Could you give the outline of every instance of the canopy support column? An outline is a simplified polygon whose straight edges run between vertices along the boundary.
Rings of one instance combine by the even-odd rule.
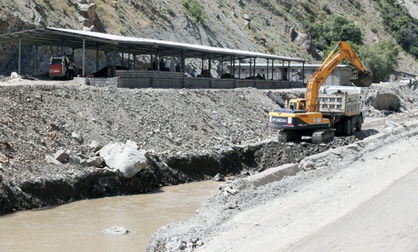
[[[232,70],[233,68],[232,74],[234,80],[235,78],[235,65],[236,67],[235,62],[236,64],[235,59],[234,57],[233,62],[233,64],[232,68],[233,66]]]
[[[250,58],[249,74],[249,77],[251,77],[253,72],[252,69],[252,58]]]
[[[230,63],[230,74],[233,78],[233,56],[231,56]]]
[[[85,77],[85,39],[83,39],[83,45],[82,60],[82,77]]]
[[[210,58],[212,58],[210,54],[208,60],[208,68],[210,77],[212,77],[211,74],[212,63],[212,59]]]
[[[98,59],[99,55],[99,51],[97,47],[96,49],[96,73],[99,69],[99,61]]]
[[[151,51],[150,58],[150,70],[153,71],[154,71],[154,66],[153,61],[154,63],[153,54]]]
[[[224,70],[224,65],[223,62],[224,64],[223,58],[222,56],[221,59],[221,78],[222,78]]]
[[[302,65],[302,78],[303,84],[305,81],[305,69],[304,68],[305,62],[303,62]]]
[[[239,58],[239,64],[238,75],[238,79],[241,79],[241,58]]]
[[[184,51],[181,51],[181,70],[183,74],[182,75],[182,88],[185,88],[185,70],[186,72],[185,67],[186,69],[185,64],[185,58]]]
[[[254,58],[254,76],[256,76],[256,58]]]
[[[34,75],[35,77],[38,71],[38,46],[35,46],[35,50],[34,63]]]
[[[21,51],[22,47],[21,49],[22,46],[21,39],[19,39],[18,44],[18,74],[21,75],[21,59],[22,49]]]
[[[281,76],[281,80],[285,80],[286,76],[285,75],[284,69],[285,71],[284,64],[284,60],[282,60],[282,65]]]
[[[266,80],[269,80],[269,59],[267,59],[267,63],[266,76]]]
[[[114,78],[116,75],[116,46],[114,46],[113,51],[113,66],[112,73]]]
[[[272,80],[274,80],[274,59],[272,59]]]
[[[288,68],[287,73],[287,80],[290,81],[290,61],[288,61],[288,66],[287,70]]]

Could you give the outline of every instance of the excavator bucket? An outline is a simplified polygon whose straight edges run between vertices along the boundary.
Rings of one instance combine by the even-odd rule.
[[[356,86],[361,87],[369,87],[371,85],[372,81],[372,77],[370,73],[364,73],[360,72],[357,79],[353,79],[349,80]]]

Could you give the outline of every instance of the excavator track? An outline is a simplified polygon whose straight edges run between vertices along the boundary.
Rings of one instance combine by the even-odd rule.
[[[319,130],[314,132],[312,135],[312,142],[313,144],[317,144],[325,142],[325,143],[328,142],[332,141],[334,137],[334,129],[322,129],[324,130]]]
[[[299,135],[295,132],[293,131],[289,131],[283,130],[279,132],[279,134],[278,141],[283,143],[295,141],[300,141],[301,139],[301,135]]]

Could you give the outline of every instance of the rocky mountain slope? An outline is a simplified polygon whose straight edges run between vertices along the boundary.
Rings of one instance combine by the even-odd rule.
[[[370,44],[390,37],[382,22],[376,2],[371,0],[319,1],[304,0],[290,1],[274,0],[207,1],[199,0],[185,1],[163,0],[159,1],[153,0],[69,0],[65,1],[53,0],[16,0],[12,1],[0,0],[0,33],[12,32],[37,27],[49,26],[91,30],[110,33],[202,44],[214,46],[244,49],[307,58],[312,62],[320,58],[322,52],[317,50],[310,40],[303,22],[323,22],[327,20],[334,14],[340,14],[348,17],[361,27],[365,42]],[[410,56],[402,52],[401,70],[409,72],[416,71],[418,63]],[[16,53],[15,49],[1,55],[0,61]]]

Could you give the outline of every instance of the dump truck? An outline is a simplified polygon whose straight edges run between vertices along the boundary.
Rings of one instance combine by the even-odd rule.
[[[299,141],[303,135],[312,137],[312,143],[318,143],[331,141],[336,130],[346,135],[352,135],[355,129],[360,129],[362,121],[362,114],[360,110],[360,100],[357,94],[353,93],[348,90],[337,90],[332,93],[325,92],[320,93],[320,88],[326,79],[343,59],[347,59],[360,71],[357,79],[351,80],[353,84],[359,87],[367,87],[371,85],[371,75],[362,64],[360,59],[348,43],[341,41],[334,48],[318,70],[308,80],[305,99],[291,99],[288,103],[288,107],[274,110],[269,113],[269,125],[280,130],[279,135],[279,141],[283,142],[294,141]]]
[[[361,98],[361,88],[357,87],[343,86],[327,86],[321,88],[318,97],[320,106],[319,110],[323,115],[324,118],[328,118],[332,124],[331,127],[335,129],[337,134],[341,135],[350,136],[357,130],[357,131],[361,130],[363,121],[364,121],[363,116]]]

